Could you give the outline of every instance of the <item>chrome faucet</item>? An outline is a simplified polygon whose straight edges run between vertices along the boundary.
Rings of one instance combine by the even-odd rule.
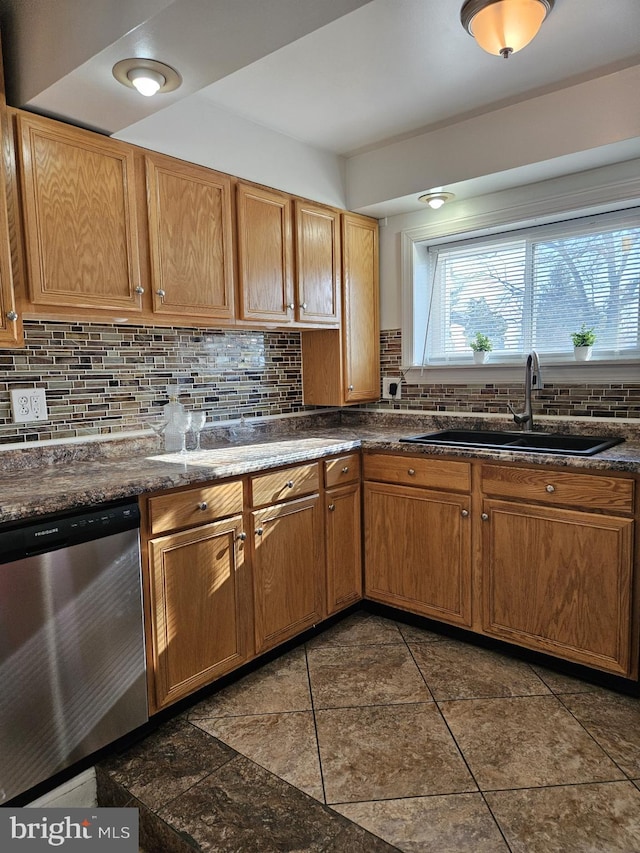
[[[533,431],[533,414],[531,396],[532,390],[539,390],[543,388],[539,356],[533,349],[526,359],[524,387],[525,397],[525,406],[523,412],[516,412],[510,403],[507,403],[508,407],[512,414],[516,424],[521,425],[524,431]]]

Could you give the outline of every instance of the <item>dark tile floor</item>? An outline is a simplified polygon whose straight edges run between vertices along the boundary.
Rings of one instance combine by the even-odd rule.
[[[150,853],[195,849],[220,853],[379,853],[396,850],[419,853],[640,853],[640,701],[499,654],[365,613],[356,613],[304,644],[194,706],[127,753],[104,763],[98,772],[100,805],[137,805],[141,811],[141,845]]]

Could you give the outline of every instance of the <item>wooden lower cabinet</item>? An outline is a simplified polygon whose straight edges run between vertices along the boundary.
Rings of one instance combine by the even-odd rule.
[[[361,491],[359,483],[327,490],[325,494],[326,575],[327,601],[327,613],[331,615],[362,599],[361,502]]]
[[[250,582],[245,572],[242,516],[234,517],[149,540],[148,545],[152,660],[147,662],[153,674],[151,696],[152,712],[171,704],[237,667],[251,657],[250,635],[251,597]]]
[[[255,649],[258,655],[321,621],[324,614],[323,591],[324,557],[322,512],[319,495],[270,506],[251,512],[251,526],[254,605]]]
[[[461,626],[471,626],[471,549],[470,496],[381,483],[366,482],[364,486],[365,597],[409,611]]]
[[[631,649],[633,546],[633,519],[552,507],[521,504],[497,500],[485,500],[483,522],[483,593],[484,632],[496,637],[573,661],[624,676],[631,675]]]

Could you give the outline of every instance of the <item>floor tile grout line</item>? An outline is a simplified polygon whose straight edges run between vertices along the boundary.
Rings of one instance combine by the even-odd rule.
[[[325,806],[327,805],[327,799],[324,775],[320,748],[319,737],[312,684],[308,656],[308,650],[305,643],[305,661],[309,690],[316,745],[316,749],[319,767],[323,798]]]

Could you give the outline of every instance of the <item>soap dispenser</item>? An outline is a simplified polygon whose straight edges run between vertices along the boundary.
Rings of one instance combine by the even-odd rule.
[[[182,425],[185,410],[183,405],[178,401],[178,390],[177,386],[170,386],[168,390],[169,401],[163,408],[164,421],[166,425],[164,431],[164,443],[165,451],[170,452],[180,451],[183,446],[184,429]]]

